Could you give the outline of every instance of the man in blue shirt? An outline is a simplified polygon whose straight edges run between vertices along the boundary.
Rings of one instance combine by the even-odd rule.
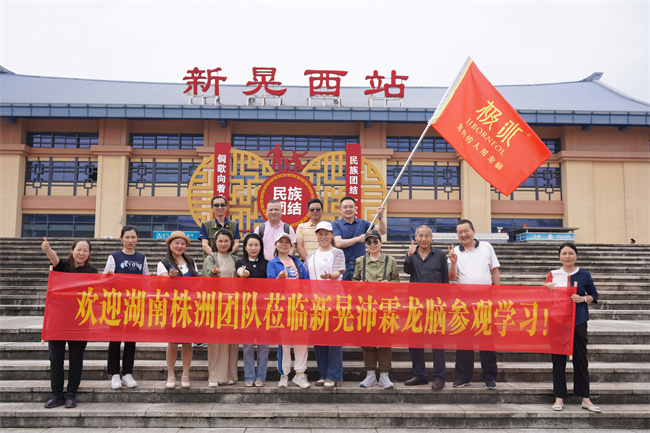
[[[346,264],[346,270],[343,276],[343,280],[347,281],[351,281],[354,270],[356,258],[366,254],[365,243],[365,235],[368,230],[376,227],[369,222],[356,218],[356,203],[355,199],[349,196],[344,196],[340,202],[340,210],[343,218],[332,222],[335,246],[344,251]],[[384,216],[385,207],[378,207],[377,212],[379,222],[377,228],[381,235],[387,234],[387,225]]]

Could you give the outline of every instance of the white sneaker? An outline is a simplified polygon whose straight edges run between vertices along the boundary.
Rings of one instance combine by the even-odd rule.
[[[288,376],[286,375],[281,375],[280,381],[278,383],[278,388],[287,388],[288,384]]]
[[[122,377],[122,384],[129,388],[137,387],[137,383],[133,378],[131,374],[127,374]]]
[[[366,378],[361,382],[360,387],[368,388],[373,386],[377,384],[377,382],[376,375],[374,371],[368,371],[367,374]]]
[[[305,389],[310,387],[307,377],[305,373],[295,373],[297,374],[293,377],[292,382],[297,385],[301,388]]]
[[[122,388],[122,382],[119,374],[116,374],[112,376],[111,383],[111,388],[114,389],[118,389]]]
[[[210,381],[208,384],[208,386],[214,388],[218,387],[218,382],[216,381]]]
[[[392,389],[394,388],[394,384],[392,382],[389,378],[388,373],[380,373],[379,382],[380,386],[381,386],[385,389]]]

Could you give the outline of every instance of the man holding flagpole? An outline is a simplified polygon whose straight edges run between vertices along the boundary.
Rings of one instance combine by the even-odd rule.
[[[472,222],[466,219],[462,219],[456,225],[457,235],[462,245],[453,248],[449,247],[448,257],[449,261],[449,268],[448,272],[450,281],[456,280],[458,284],[477,284],[500,285],[499,263],[493,248],[488,242],[475,240],[475,230]],[[474,352],[470,350],[456,350],[456,368],[457,380],[452,384],[456,389],[470,384],[474,370]],[[486,389],[496,389],[497,368],[496,351],[480,351],[480,358]]]

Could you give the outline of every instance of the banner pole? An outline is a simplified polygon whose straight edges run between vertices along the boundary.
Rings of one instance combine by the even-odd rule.
[[[408,166],[413,156],[431,125],[430,125],[429,121],[426,127],[412,151],[390,189],[383,201],[380,207],[384,207],[388,199],[394,190],[395,187],[401,178],[405,170]],[[377,219],[377,214],[376,214],[371,222],[370,227],[372,227]]]

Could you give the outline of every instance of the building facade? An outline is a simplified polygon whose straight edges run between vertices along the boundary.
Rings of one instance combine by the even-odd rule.
[[[220,98],[212,103],[196,103],[184,92],[185,84],[135,83],[24,76],[0,68],[0,175],[2,198],[0,237],[38,236],[116,237],[125,223],[137,224],[146,238],[161,230],[199,230],[188,209],[188,182],[201,163],[214,154],[214,143],[226,143],[264,159],[278,143],[284,152],[299,151],[306,163],[328,152],[344,151],[346,144],[360,143],[363,157],[376,167],[389,189],[444,93],[444,88],[406,88],[402,98],[379,99],[365,96],[362,88],[341,88],[339,99],[310,97],[308,87],[289,87],[282,98],[251,98],[242,93],[251,87],[222,85]],[[478,232],[511,231],[524,225],[577,228],[576,241],[602,243],[650,242],[650,104],[629,97],[601,83],[598,74],[581,81],[530,86],[502,86],[497,88],[551,150],[552,156],[510,196],[504,196],[489,185],[433,130],[429,131],[387,204],[389,240],[409,240],[418,224],[429,224],[435,232],[453,232],[458,218],[472,219]],[[325,204],[326,218],[338,218],[338,200],[329,196]],[[238,206],[237,199],[231,199],[230,208]]]

